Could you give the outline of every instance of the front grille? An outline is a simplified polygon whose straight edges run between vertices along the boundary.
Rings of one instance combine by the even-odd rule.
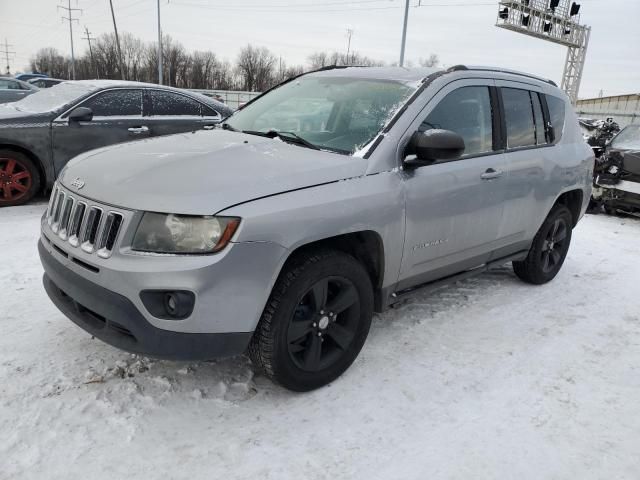
[[[47,223],[50,227],[52,232],[61,239],[68,242],[72,247],[79,247],[85,252],[91,254],[95,253],[102,258],[109,258],[116,244],[124,222],[124,217],[122,213],[106,209],[62,190],[59,186],[54,186],[47,211]]]

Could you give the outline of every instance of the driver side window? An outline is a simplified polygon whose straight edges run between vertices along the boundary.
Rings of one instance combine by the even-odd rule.
[[[492,112],[489,88],[485,86],[462,87],[451,92],[432,110],[419,127],[419,131],[423,132],[432,129],[439,129],[450,130],[463,137],[465,145],[464,156],[486,153],[493,150]]]

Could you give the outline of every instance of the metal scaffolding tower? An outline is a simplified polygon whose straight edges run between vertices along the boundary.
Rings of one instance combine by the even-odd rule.
[[[589,26],[580,25],[580,5],[570,0],[500,0],[496,26],[568,47],[568,50],[561,85],[574,104],[577,100],[591,30]]]

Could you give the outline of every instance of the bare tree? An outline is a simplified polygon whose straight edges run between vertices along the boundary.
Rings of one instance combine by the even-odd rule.
[[[31,70],[47,74],[52,77],[65,78],[68,74],[69,65],[70,59],[64,57],[57,49],[48,47],[38,50],[31,60],[30,64]]]
[[[312,53],[308,58],[311,69],[317,69],[332,65],[346,65],[369,66],[380,66],[384,65],[384,62],[370,58],[357,52],[351,52],[348,54],[337,52],[323,52],[322,51]]]
[[[288,65],[281,59],[277,60],[275,55],[266,48],[249,45],[242,49],[235,64],[219,59],[213,51],[198,51],[191,53],[169,36],[165,36],[163,40],[164,74],[167,84],[183,88],[228,90],[241,89],[256,91],[263,91],[287,78],[303,73],[305,69],[302,65]],[[158,77],[157,64],[157,43],[147,43],[129,33],[123,32],[120,37],[122,52],[124,77],[130,80],[154,83]],[[100,78],[113,79],[121,79],[118,51],[114,34],[102,34],[93,45],[93,65],[88,52],[76,59],[76,79],[91,79],[96,77],[96,72]],[[71,58],[52,48],[43,48],[34,55],[30,62],[31,70],[40,71],[59,78],[69,78]],[[326,62],[346,61],[346,59],[330,58],[328,54],[322,53]],[[359,61],[363,58],[355,54],[353,58]]]
[[[242,89],[250,91],[261,91],[270,87],[274,82],[274,77],[276,58],[269,50],[264,47],[261,48],[255,47],[249,44],[241,50],[237,62],[237,72],[241,82]]]
[[[432,53],[427,59],[420,58],[419,61],[420,66],[425,67],[436,67],[439,65],[440,61],[438,55]]]

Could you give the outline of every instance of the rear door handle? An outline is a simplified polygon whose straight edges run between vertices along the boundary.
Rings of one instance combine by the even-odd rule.
[[[144,134],[149,132],[149,128],[146,126],[142,126],[138,127],[134,127],[128,128],[128,130],[131,134],[136,135]]]
[[[504,172],[500,170],[496,170],[492,168],[489,168],[479,177],[483,180],[490,180],[498,178],[502,176]]]

